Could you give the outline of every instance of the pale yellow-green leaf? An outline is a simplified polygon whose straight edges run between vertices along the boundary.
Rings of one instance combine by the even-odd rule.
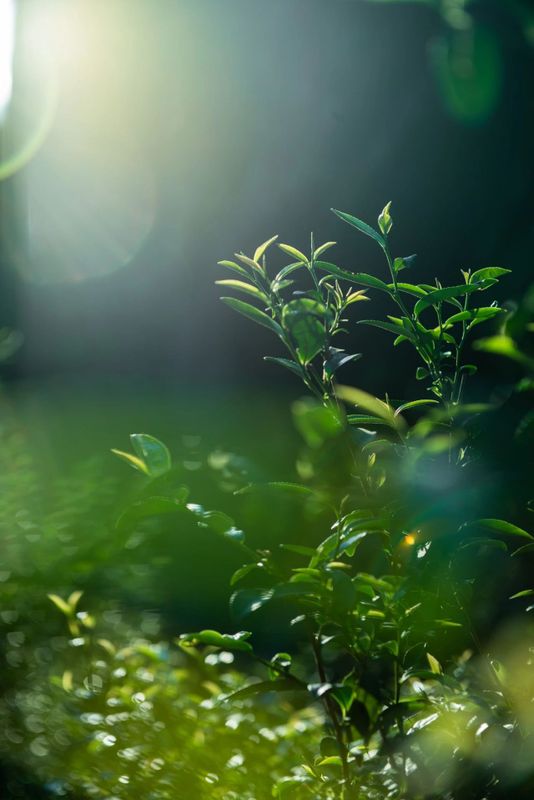
[[[83,594],[83,591],[77,590],[70,594],[67,601],[72,611],[74,611],[80,599]]]
[[[317,248],[314,252],[314,258],[316,259],[321,255],[327,250],[336,244],[336,242],[331,241],[323,244]]]
[[[123,460],[135,469],[147,475],[150,473],[147,466],[143,460],[132,454],[122,451],[116,449],[112,449],[111,452],[113,453]]]
[[[429,666],[432,673],[437,674],[442,674],[442,668],[439,661],[427,651],[426,655]]]
[[[51,601],[61,612],[67,616],[71,615],[71,608],[68,603],[68,602],[59,596],[55,594],[48,594],[47,596]]]
[[[307,264],[308,260],[306,256],[300,251],[296,248],[290,245],[281,243],[277,245],[282,251],[296,259],[301,262]]]
[[[244,254],[237,254],[236,252],[235,256],[243,263],[252,268],[261,272],[263,272],[263,268],[256,260],[252,259]]]
[[[62,688],[67,692],[71,692],[73,687],[73,676],[72,671],[68,670],[63,672],[62,681]]]
[[[255,251],[253,259],[255,262],[260,263],[261,259],[270,245],[275,242],[279,235],[275,235],[259,246]]]
[[[347,296],[346,301],[347,305],[357,302],[362,301],[367,301],[371,299],[366,295],[365,290],[359,290],[354,292],[353,292]]]

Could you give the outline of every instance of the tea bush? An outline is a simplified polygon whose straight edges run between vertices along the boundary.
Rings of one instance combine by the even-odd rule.
[[[47,584],[53,637],[41,648],[29,609],[26,632],[10,617],[6,658],[22,671],[24,683],[15,679],[0,710],[5,727],[3,753],[29,768],[54,793],[68,797],[231,798],[444,798],[451,800],[532,797],[534,731],[530,561],[534,547],[529,519],[532,509],[531,462],[533,413],[528,404],[534,361],[528,352],[533,313],[532,294],[520,305],[503,308],[493,295],[508,270],[496,266],[461,272],[457,285],[405,281],[416,259],[392,254],[392,216],[386,205],[375,228],[344,212],[335,212],[345,223],[373,239],[385,255],[384,276],[350,271],[322,258],[335,244],[311,245],[307,254],[289,244],[278,245],[291,262],[272,272],[269,260],[277,237],[222,264],[234,276],[217,282],[247,298],[224,297],[228,306],[271,331],[287,352],[267,358],[301,379],[309,394],[291,409],[302,443],[290,481],[261,481],[238,454],[212,452],[207,461],[228,501],[225,512],[197,503],[164,443],[143,433],[132,435],[133,452],[114,451],[138,473],[137,497],[123,505],[112,534],[102,532],[102,546],[120,554],[125,541],[154,541],[163,525],[179,534],[193,527],[232,550],[240,562],[229,583],[233,630],[206,629],[165,637],[154,614],[129,615],[96,595],[97,585]],[[369,308],[373,293],[381,292],[391,304],[392,315],[356,321],[393,336],[394,348],[414,348],[422,396],[395,400],[336,382],[345,365],[358,361],[357,374],[364,376],[363,359],[337,346],[355,311]],[[509,383],[496,391],[477,381],[477,368],[466,356],[474,350],[483,358],[506,357],[512,365]],[[277,509],[286,509],[292,520],[291,541],[257,541],[254,519],[277,519]],[[40,655],[29,665],[22,654],[28,642]],[[11,607],[23,602],[23,594],[10,597]],[[481,323],[492,327],[481,339]]]

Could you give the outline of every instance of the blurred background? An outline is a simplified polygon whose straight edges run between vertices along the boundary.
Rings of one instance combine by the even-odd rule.
[[[396,228],[393,246],[399,254],[419,253],[415,278],[454,280],[460,268],[502,265],[514,270],[505,288],[513,298],[527,285],[532,244],[534,114],[532,110],[534,19],[530,5],[519,0],[446,0],[371,2],[360,0],[162,0],[156,4],[142,0],[0,0],[0,65],[1,321],[23,333],[24,343],[6,372],[8,381],[75,386],[85,382],[111,400],[110,383],[132,378],[138,388],[164,377],[181,384],[187,392],[238,382],[267,388],[293,381],[260,359],[277,348],[263,329],[252,329],[218,302],[216,262],[242,248],[246,253],[273,234],[304,249],[312,229],[317,241],[338,240],[332,259],[348,268],[382,274],[381,254],[330,214],[333,205],[373,222],[386,201],[392,200]],[[374,336],[370,350],[366,331],[353,335],[353,345],[366,354],[365,368],[380,379],[380,359],[389,347],[388,337]],[[388,381],[402,380],[405,370],[399,361]]]

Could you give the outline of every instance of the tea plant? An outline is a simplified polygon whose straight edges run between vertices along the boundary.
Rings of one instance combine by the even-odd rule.
[[[283,798],[457,800],[531,798],[534,787],[532,764],[534,734],[531,603],[534,592],[526,567],[534,546],[522,484],[502,489],[503,478],[483,460],[483,442],[494,433],[499,407],[494,403],[463,403],[466,379],[477,371],[464,357],[474,327],[493,320],[501,329],[477,343],[480,350],[503,353],[529,369],[532,360],[511,338],[519,324],[494,301],[480,302],[508,270],[496,267],[463,272],[457,285],[406,283],[400,274],[412,266],[414,258],[391,255],[391,212],[387,205],[375,229],[345,212],[335,212],[343,221],[375,240],[385,255],[386,274],[380,277],[349,271],[321,258],[333,242],[315,248],[312,238],[309,255],[285,243],[278,247],[293,260],[272,275],[267,260],[276,237],[259,246],[251,258],[241,253],[221,263],[239,277],[218,281],[251,299],[223,298],[230,307],[273,332],[288,351],[286,357],[268,357],[300,378],[312,396],[295,402],[292,415],[305,444],[297,459],[294,481],[256,482],[237,458],[219,454],[210,461],[226,489],[267,516],[275,504],[289,499],[303,509],[291,541],[269,548],[253,545],[239,520],[191,501],[166,445],[145,434],[132,435],[133,453],[115,452],[136,470],[142,483],[138,498],[124,510],[116,526],[121,535],[150,531],[163,515],[179,529],[198,524],[242,556],[242,565],[232,574],[230,606],[236,627],[269,628],[267,639],[248,630],[221,632],[210,629],[181,634],[156,669],[138,661],[150,646],[99,645],[99,657],[88,652],[56,680],[79,717],[90,714],[98,730],[90,742],[91,753],[118,749],[100,708],[118,693],[124,706],[119,738],[130,743],[138,756],[126,783],[111,768],[110,779],[80,778],[81,766],[73,765],[74,784],[97,797],[118,796],[182,797],[181,791],[231,800],[274,796]],[[410,345],[420,360],[417,375],[427,396],[394,404],[358,388],[336,385],[337,370],[360,357],[334,345],[350,323],[352,307],[376,291],[386,294],[396,314],[357,322],[394,334],[394,347]],[[149,704],[144,719],[128,705],[147,669],[152,672]],[[161,719],[152,716],[158,702],[188,722],[174,725],[170,738],[154,732]],[[52,598],[76,638],[76,596]],[[173,764],[163,778],[149,778],[151,760],[159,745]],[[515,456],[523,459],[530,425],[524,416],[512,436]],[[231,658],[251,676],[244,686],[235,673],[216,672]],[[237,718],[245,720],[239,738],[228,734],[227,725]],[[96,692],[83,693],[96,670],[103,671]],[[518,393],[532,390],[528,377],[519,382]],[[184,652],[197,667],[184,670]],[[118,669],[128,685],[117,688]],[[257,749],[264,737],[273,745]]]

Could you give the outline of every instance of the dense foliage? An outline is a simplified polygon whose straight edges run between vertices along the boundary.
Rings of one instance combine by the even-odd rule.
[[[524,344],[532,327],[532,296],[519,306],[503,309],[493,295],[508,270],[496,266],[462,272],[455,286],[405,281],[416,259],[392,254],[392,216],[387,205],[374,228],[345,212],[335,212],[345,223],[372,238],[386,255],[384,276],[350,271],[322,258],[335,244],[311,245],[309,255],[286,243],[278,246],[292,260],[272,275],[267,261],[277,237],[223,264],[234,276],[217,282],[247,298],[224,297],[229,306],[273,333],[288,352],[268,358],[301,379],[309,395],[293,404],[293,418],[303,442],[291,481],[257,481],[252,467],[236,454],[212,453],[207,460],[228,500],[226,511],[206,509],[193,495],[163,442],[142,433],[131,436],[134,453],[114,451],[138,472],[137,496],[124,503],[111,532],[102,521],[77,541],[93,505],[113,511],[114,487],[86,474],[73,477],[45,511],[28,466],[26,485],[6,486],[4,519],[15,518],[24,538],[6,525],[7,567],[1,577],[6,670],[10,680],[1,709],[4,759],[24,765],[57,795],[71,797],[168,799],[197,797],[243,800],[268,797],[361,798],[531,798],[534,789],[533,756],[534,731],[530,563],[534,542],[529,523],[532,493],[528,471],[534,416],[522,400],[532,391],[532,362]],[[125,580],[144,565],[127,554],[139,546],[156,581],[162,561],[149,553],[159,531],[170,526],[176,537],[193,526],[235,552],[241,562],[231,578],[232,631],[201,630],[165,636],[154,613],[127,614],[106,600],[106,580]],[[393,336],[396,358],[409,346],[417,352],[421,397],[393,399],[337,383],[338,371],[358,360],[358,384],[365,384],[364,361],[336,346],[355,310],[368,309],[373,292],[381,292],[391,304],[392,315],[357,322]],[[477,380],[476,366],[465,361],[472,347],[482,353],[508,357],[520,373],[497,392]],[[267,547],[244,525],[258,517],[275,520],[281,507],[293,523],[289,542],[275,533]],[[57,560],[41,570],[40,595],[26,592],[41,555],[56,547]],[[91,574],[97,548],[103,570],[96,581]],[[69,585],[68,572],[76,563],[77,585]],[[479,339],[480,323],[493,327],[488,336]]]

